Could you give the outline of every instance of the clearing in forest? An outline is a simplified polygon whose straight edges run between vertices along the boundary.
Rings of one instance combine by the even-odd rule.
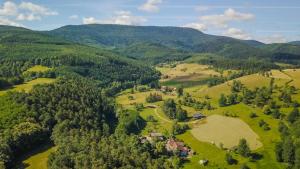
[[[25,84],[16,85],[12,88],[6,90],[0,91],[0,95],[2,95],[9,91],[22,91],[29,92],[33,87],[34,86],[38,84],[47,84],[52,83],[56,80],[55,79],[49,78],[37,78],[37,79],[24,83]]]
[[[192,135],[200,141],[212,143],[217,145],[218,147],[221,143],[226,148],[231,148],[238,145],[240,139],[244,138],[245,139],[246,139],[251,149],[254,150],[259,148],[262,147],[262,143],[258,140],[259,136],[244,122],[240,119],[236,118],[227,117],[219,115],[214,115],[207,117],[203,123],[196,127],[191,130]]]
[[[44,66],[40,65],[36,65],[32,67],[25,71],[26,72],[45,72],[49,70],[51,70],[51,68]]]
[[[221,74],[217,72],[212,69],[208,68],[210,67],[206,65],[195,64],[185,63],[183,64],[179,64],[175,66],[177,67],[171,68],[165,68],[167,67],[160,68],[156,68],[162,73],[162,77],[165,77],[160,81],[165,81],[174,80],[183,82],[186,81],[192,81],[201,79],[209,77],[213,75],[219,75]]]

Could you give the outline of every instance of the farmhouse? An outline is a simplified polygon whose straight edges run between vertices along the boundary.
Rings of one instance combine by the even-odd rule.
[[[164,92],[176,92],[176,88],[175,87],[161,86],[161,91]]]
[[[185,146],[183,142],[175,140],[176,139],[168,139],[166,144],[166,148],[168,152],[179,152],[180,157],[186,157],[191,154],[193,153],[191,152],[189,148]]]
[[[150,133],[149,135],[141,137],[140,138],[141,143],[144,143],[148,141],[148,142],[152,143],[156,141],[161,141],[165,140],[165,136],[164,138],[163,134],[154,132]]]
[[[201,119],[206,117],[206,116],[199,112],[198,112],[194,114],[193,117],[195,119]]]

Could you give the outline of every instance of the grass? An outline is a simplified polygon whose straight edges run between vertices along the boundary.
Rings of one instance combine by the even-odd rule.
[[[170,95],[165,94],[160,91],[152,89],[150,91],[142,92],[135,91],[133,94],[128,91],[130,90],[127,90],[120,94],[116,99],[117,103],[122,105],[124,107],[129,108],[133,108],[134,104],[137,103],[144,103],[142,104],[147,105],[147,103],[145,103],[146,99],[146,97],[150,95],[150,93],[156,93],[162,95],[162,96],[164,100],[168,98],[176,98],[176,96]],[[131,100],[129,99],[128,96],[131,96],[135,99]]]
[[[222,150],[211,144],[203,142],[201,142],[192,135],[190,131],[188,131],[181,135],[178,135],[177,138],[183,140],[192,150],[196,152],[196,154],[191,157],[188,161],[188,162],[184,164],[183,168],[186,169],[194,169],[198,168],[200,169],[204,168],[215,169],[231,168],[238,169],[242,163],[246,162],[247,160],[237,155],[232,153],[235,159],[239,161],[239,165],[228,165],[225,160],[225,157],[226,151]],[[202,160],[205,159],[209,160],[208,166],[203,166],[199,164],[199,160]]]
[[[26,72],[45,72],[49,70],[51,70],[51,68],[44,66],[40,65],[36,65],[32,67],[25,71]]]
[[[27,154],[21,158],[21,162],[19,162],[20,164],[15,168],[22,169],[47,169],[47,163],[48,157],[51,153],[55,151],[57,147],[53,147],[53,145],[49,143],[39,147],[31,152]]]
[[[210,143],[212,142],[218,146],[222,143],[224,146],[224,148],[231,148],[238,145],[240,139],[245,138],[247,141],[251,149],[254,150],[261,147],[262,145],[260,141],[259,140],[258,136],[246,123],[241,120],[237,118],[234,118],[217,115],[213,115],[206,118],[204,123],[199,125],[198,127],[194,127],[191,131],[192,135],[199,140],[202,141]]]
[[[242,137],[248,137],[252,136],[258,138],[263,146],[256,147],[251,144],[251,138],[246,138],[252,146],[253,153],[261,154],[262,158],[252,163],[249,159],[244,158],[237,154],[231,153],[238,162],[236,165],[228,165],[225,160],[225,155],[227,151],[221,149],[216,146],[218,144],[215,140],[215,145],[209,142],[204,142],[198,139],[192,134],[199,126],[199,124],[190,123],[191,130],[190,130],[176,137],[181,139],[195,151],[196,155],[192,156],[182,167],[186,169],[203,168],[220,168],[239,169],[244,162],[252,169],[282,169],[287,167],[286,164],[278,163],[275,156],[274,150],[276,142],[280,141],[280,135],[278,131],[278,124],[279,120],[275,119],[268,115],[263,114],[261,108],[249,106],[242,103],[235,105],[224,107],[218,107],[218,100],[221,93],[230,94],[232,81],[227,82],[213,87],[209,87],[201,83],[197,83],[197,78],[193,77],[187,77],[185,73],[192,70],[195,71],[195,75],[201,74],[204,69],[196,69],[197,65],[181,64],[173,68],[166,67],[158,68],[164,74],[172,74],[170,79],[160,81],[165,85],[173,86],[191,83],[193,85],[186,85],[183,91],[191,93],[192,97],[198,100],[204,100],[206,95],[210,96],[210,101],[214,108],[213,110],[202,110],[201,112],[208,116],[223,115],[225,111],[231,114],[237,115],[236,119],[224,120],[216,120],[220,123],[214,124],[221,126],[223,131],[231,132],[226,135],[234,134],[240,135],[247,134]],[[272,75],[268,77],[258,74],[254,74],[241,77],[237,79],[243,83],[247,88],[254,89],[257,87],[269,86],[270,81],[273,76],[276,86],[282,86],[288,83],[300,88],[300,69],[288,69],[283,71],[271,70]],[[155,109],[146,108],[139,114],[146,120],[149,115],[153,115],[157,122],[147,122],[147,125],[141,134],[146,134],[150,131],[154,130],[163,133],[171,128],[172,123],[159,108],[155,112]],[[130,94],[127,90],[119,95],[116,101],[124,106],[132,108],[135,102],[142,103],[146,106],[145,100],[146,96],[155,91],[146,92]],[[270,125],[271,130],[266,131],[258,125],[259,120],[263,120]],[[201,166],[198,161],[202,159],[209,159],[209,164],[205,167]],[[190,117],[195,111],[192,107],[181,106],[188,111]],[[204,136],[208,129],[196,132],[199,135]],[[163,99],[170,98],[179,99],[175,96],[171,96],[163,95]],[[249,115],[254,112],[259,116],[251,119]],[[300,93],[293,95],[293,99],[300,99]],[[290,112],[290,109],[280,109],[284,113]],[[134,100],[129,100],[128,97],[130,95],[134,96]],[[182,71],[184,68],[189,66],[193,68]],[[163,102],[158,102],[154,105],[161,106]],[[236,145],[238,138],[236,138],[233,145]],[[233,138],[225,138],[232,142]],[[274,97],[279,95],[275,92]],[[218,133],[212,133],[214,136]],[[169,120],[168,122],[162,119]],[[243,133],[236,133],[240,131]]]
[[[221,74],[217,72],[212,69],[208,68],[210,67],[206,65],[202,65],[191,63],[182,63],[184,64],[179,64],[174,67],[175,68],[167,67],[157,67],[157,71],[158,70],[162,73],[163,77],[167,77],[168,78],[161,79],[162,84],[164,85],[173,86],[177,86],[181,85],[187,87],[199,85],[203,84],[203,81],[211,76],[215,75],[219,75]]]
[[[296,86],[294,87],[300,88],[300,69],[287,69],[283,71],[285,72],[283,73],[285,73],[290,76],[293,80],[290,84],[291,85]]]
[[[141,113],[140,111],[140,116],[145,120],[147,121],[147,117],[151,115],[153,116],[156,121],[157,122],[147,122],[146,128],[143,129],[142,134],[145,135],[153,131],[158,132],[164,133],[168,133],[171,129],[172,125],[172,123],[163,121],[161,118],[162,117],[157,116],[157,113],[155,113],[155,109],[147,108],[148,109],[144,109]],[[161,116],[160,113],[159,115]]]
[[[37,79],[27,82],[23,84],[12,86],[14,87],[6,90],[0,91],[0,95],[2,95],[9,91],[22,91],[29,92],[33,87],[34,86],[38,84],[45,84],[52,83],[56,80],[55,79],[49,78],[37,78]]]

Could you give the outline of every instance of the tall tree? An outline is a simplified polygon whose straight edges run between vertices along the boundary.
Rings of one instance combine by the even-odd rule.
[[[247,142],[246,139],[241,139],[239,142],[239,144],[237,148],[237,152],[241,155],[245,157],[249,157],[251,152]]]
[[[221,95],[219,99],[219,106],[222,107],[226,106],[227,104],[227,100],[224,94],[221,94]]]

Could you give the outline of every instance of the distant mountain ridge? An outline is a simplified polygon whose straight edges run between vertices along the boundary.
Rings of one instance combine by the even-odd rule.
[[[132,46],[149,46],[149,44],[155,45],[157,56],[155,57],[150,54],[153,58],[164,58],[166,49],[171,50],[176,50],[176,53],[211,53],[228,58],[249,59],[247,58],[269,59],[275,56],[290,54],[294,55],[300,59],[300,53],[296,48],[300,48],[291,44],[280,44],[279,47],[274,48],[261,42],[253,40],[241,40],[223,36],[218,36],[205,34],[195,29],[190,28],[174,27],[141,26],[140,26],[110,25],[93,24],[89,25],[72,25],[66,26],[47,32],[48,34],[58,36],[74,42],[95,46],[107,47],[121,51],[130,57],[138,58],[138,55],[143,55],[140,49],[136,52],[132,51]],[[150,51],[144,50],[144,55],[149,55]],[[283,51],[279,50],[281,45],[284,49]],[[145,58],[145,56],[140,56],[141,58]],[[184,59],[185,55],[181,58]]]
[[[211,53],[218,57],[222,57],[230,59],[263,59],[288,62],[294,63],[296,61],[300,60],[300,45],[296,42],[276,44],[265,44],[261,42],[253,40],[241,40],[223,36],[209,35],[192,28],[174,27],[142,26],[112,25],[106,24],[93,24],[89,25],[70,25],[49,31],[33,31],[28,29],[6,26],[0,26],[0,41],[5,42],[11,41],[26,42],[26,41],[40,43],[47,38],[47,43],[51,42],[59,44],[61,43],[66,44],[70,43],[86,45],[102,49],[106,49],[123,56],[149,62],[156,63],[175,60],[184,60],[197,53]],[[23,36],[18,36],[20,34]]]
[[[289,44],[300,45],[300,41],[291,41],[293,42],[289,42]]]
[[[215,53],[223,56],[236,58],[241,57],[245,58],[252,57],[264,57],[269,55],[268,52],[258,49],[248,44],[249,42],[244,41],[222,36],[207,35],[197,30],[191,28],[173,27],[142,26],[107,25],[100,25],[95,24],[91,25],[86,25],[66,26],[47,32],[49,34],[62,37],[68,40],[94,46],[103,46],[113,48],[122,48],[136,44],[147,44],[151,43],[163,46],[161,48],[167,47],[171,49],[196,53]]]

